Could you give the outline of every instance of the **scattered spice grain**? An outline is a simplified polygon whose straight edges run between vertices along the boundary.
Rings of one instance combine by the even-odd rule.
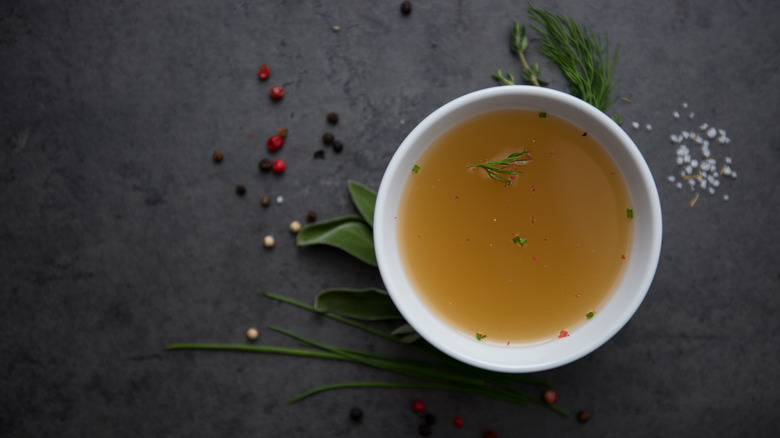
[[[421,424],[418,428],[418,433],[422,436],[430,436],[432,433],[432,429],[430,425],[426,424]]]
[[[269,196],[265,195],[261,197],[261,205],[264,207],[268,207],[271,203],[271,199]]]
[[[411,13],[412,7],[411,1],[407,0],[406,0],[401,3],[401,12],[405,15],[407,15]]]
[[[292,221],[289,225],[289,230],[294,234],[299,232],[302,227],[301,223],[299,221],[295,220],[296,221]]]
[[[329,132],[325,132],[322,136],[322,140],[324,144],[328,145],[332,144],[334,140],[334,136],[333,134]]]
[[[334,140],[332,145],[334,152],[339,153],[343,150],[343,142],[340,140]]]
[[[271,171],[273,166],[273,161],[267,158],[262,158],[259,162],[258,166],[260,170],[260,171],[265,172]]]
[[[283,174],[286,168],[286,165],[284,161],[280,159],[281,160],[275,160],[273,163],[272,167],[272,171],[277,174]]]
[[[315,222],[317,219],[317,215],[316,211],[312,210],[308,210],[306,215],[306,219],[308,223]]]
[[[285,140],[284,136],[278,135],[274,135],[269,137],[267,141],[267,149],[272,152],[278,151],[284,144]]]
[[[577,420],[582,423],[586,423],[590,420],[591,416],[590,412],[586,410],[583,410],[579,412],[577,416]]]
[[[285,94],[285,89],[281,86],[274,86],[276,87],[272,87],[269,91],[269,95],[272,100],[279,100],[283,98]]]
[[[268,248],[272,248],[274,246],[275,242],[275,241],[274,237],[270,235],[266,235],[263,239],[263,243],[264,247]]]
[[[324,156],[325,151],[322,149],[318,149],[320,150],[315,151],[313,155],[313,158],[316,159],[323,159],[325,158],[325,154]]]
[[[235,191],[237,195],[241,196],[245,195],[246,191],[246,189],[244,185],[243,185],[240,184],[235,187]]]
[[[337,124],[339,120],[339,116],[338,113],[334,112],[329,112],[326,116],[328,122],[332,124]]]
[[[363,412],[360,408],[356,407],[355,407],[350,410],[350,416],[351,420],[355,422],[359,422],[362,420],[363,416]]]
[[[262,64],[264,65],[261,65],[258,71],[258,78],[261,80],[267,80],[270,75],[270,67],[266,64]]]
[[[217,150],[213,152],[212,158],[215,163],[221,163],[223,159],[223,153],[219,150]]]
[[[462,428],[465,424],[465,422],[462,417],[459,416],[455,416],[453,420],[453,425],[457,428]]]
[[[545,403],[552,404],[556,403],[558,399],[558,395],[557,392],[551,389],[545,390],[542,396],[542,398]]]
[[[254,327],[250,327],[247,331],[246,335],[247,337],[250,341],[254,341],[258,339],[259,335],[259,334],[258,330]]]
[[[425,402],[419,399],[412,402],[412,410],[416,413],[420,414],[424,412],[426,408]]]

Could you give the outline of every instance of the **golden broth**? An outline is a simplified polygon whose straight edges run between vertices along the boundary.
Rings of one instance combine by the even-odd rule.
[[[483,335],[483,340],[502,343],[534,342],[564,336],[591,316],[595,318],[619,279],[629,253],[632,227],[626,211],[631,207],[628,192],[619,170],[601,146],[579,128],[551,114],[542,119],[539,112],[520,110],[501,110],[476,117],[461,123],[440,136],[423,155],[405,185],[398,217],[401,254],[412,281],[427,305],[452,325],[472,336]],[[528,149],[532,159],[517,168],[520,172],[509,185],[490,179],[484,170],[468,166],[500,159]]]

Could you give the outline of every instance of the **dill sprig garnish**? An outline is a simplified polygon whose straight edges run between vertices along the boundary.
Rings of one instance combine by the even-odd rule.
[[[509,154],[507,157],[499,160],[466,166],[470,168],[479,168],[484,169],[489,177],[494,180],[502,182],[506,185],[511,185],[512,181],[511,177],[522,173],[516,169],[520,162],[529,161],[531,158],[525,155],[531,151],[527,150]]]
[[[530,16],[541,26],[532,26],[540,35],[540,51],[558,66],[569,82],[571,94],[591,104],[602,111],[606,111],[616,100],[610,96],[614,88],[613,78],[619,46],[610,57],[609,39],[606,35],[603,44],[601,39],[588,29],[580,26],[569,16],[557,14],[540,9],[530,4],[529,9]]]
[[[522,64],[523,68],[521,73],[523,80],[534,85],[539,86],[547,85],[547,82],[540,79],[540,67],[537,61],[530,66],[525,57],[524,53],[530,43],[526,34],[525,26],[521,26],[519,22],[515,22],[512,29],[510,47],[513,52],[517,54]],[[515,85],[515,80],[512,74],[507,72],[505,77],[503,70],[499,69],[491,76],[498,81],[500,85]]]

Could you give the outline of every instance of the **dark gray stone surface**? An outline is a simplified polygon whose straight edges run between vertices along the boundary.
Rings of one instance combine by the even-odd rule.
[[[393,151],[415,124],[440,105],[467,92],[495,85],[490,76],[498,67],[519,74],[520,66],[507,48],[508,28],[515,19],[530,25],[525,1],[414,1],[411,15],[401,15],[398,2],[296,0],[244,2],[4,1],[0,11],[0,436],[231,436],[415,436],[419,421],[409,409],[412,399],[423,398],[439,419],[433,436],[476,437],[490,427],[501,436],[773,436],[780,427],[780,332],[778,194],[780,86],[780,7],[772,1],[688,0],[643,2],[549,1],[538,5],[570,15],[620,46],[617,94],[632,99],[613,106],[654,172],[662,201],[665,239],[657,276],[648,297],[631,322],[605,346],[581,360],[537,376],[552,380],[564,408],[592,410],[592,421],[583,425],[533,405],[521,407],[474,396],[430,390],[377,389],[331,391],[289,406],[286,400],[315,385],[350,380],[392,380],[396,377],[350,364],[287,357],[205,352],[164,352],[166,344],[185,341],[245,343],[244,331],[251,326],[279,325],[326,342],[397,354],[401,349],[261,296],[260,288],[308,301],[324,287],[382,285],[376,271],[327,248],[297,248],[286,226],[312,208],[323,219],[354,212],[345,187],[350,178],[376,188]],[[665,180],[679,172],[669,135],[705,122],[726,130],[732,142],[712,153],[732,157],[738,179],[725,181],[713,197],[705,193],[691,209],[692,193]],[[282,177],[257,172],[266,137],[285,125],[291,133],[280,155],[289,166]],[[341,155],[327,149],[323,160],[312,159],[326,129],[346,144]],[[553,88],[568,90],[562,76],[533,48],[528,57],[540,63]],[[295,345],[278,334],[261,329],[260,343]],[[272,103],[266,93],[272,85],[285,85],[287,97]],[[354,405],[366,412],[362,425],[352,425],[347,414]],[[274,70],[268,82],[257,81],[257,68],[265,62]],[[261,195],[284,196],[284,203],[261,208]],[[266,250],[260,242],[265,234],[276,235],[276,247]],[[224,161],[216,166],[210,159],[215,148],[224,151]],[[342,120],[333,128],[324,117],[337,110]],[[690,105],[679,121],[671,116],[685,101]],[[450,425],[455,414],[467,420],[463,430]],[[235,196],[235,184],[247,185],[245,197]]]

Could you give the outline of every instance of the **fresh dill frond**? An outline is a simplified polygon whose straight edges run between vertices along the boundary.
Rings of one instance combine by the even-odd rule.
[[[531,4],[529,7],[530,17],[540,25],[532,26],[540,35],[540,52],[549,58],[558,66],[569,82],[571,94],[591,104],[602,111],[606,111],[617,99],[611,97],[614,87],[613,78],[619,47],[610,56],[609,38],[605,36],[604,42],[589,29],[581,27],[569,16],[554,13],[540,9]]]
[[[510,185],[512,181],[511,177],[522,173],[516,169],[521,162],[528,161],[532,159],[526,155],[531,151],[525,149],[524,151],[512,153],[505,158],[499,160],[466,166],[470,168],[480,168],[486,171],[487,175],[492,179],[503,183],[506,185]]]
[[[547,85],[547,82],[539,78],[540,74],[540,67],[538,63],[530,65],[527,61],[524,54],[530,44],[526,32],[525,27],[518,22],[514,22],[511,32],[510,48],[519,58],[523,67],[521,74],[522,79],[526,82],[538,86],[542,86]],[[512,74],[507,72],[505,76],[500,68],[491,76],[501,85],[512,85],[516,84],[515,80]]]

